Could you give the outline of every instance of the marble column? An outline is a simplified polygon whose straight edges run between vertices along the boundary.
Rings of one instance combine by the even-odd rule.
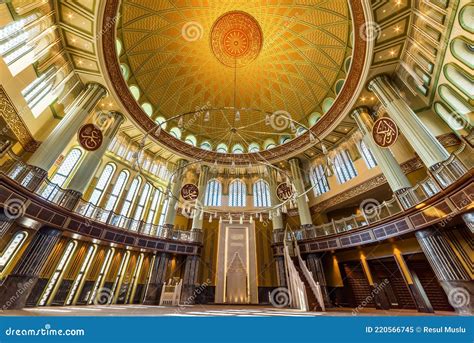
[[[440,163],[448,159],[450,155],[436,138],[426,127],[394,87],[391,80],[385,75],[379,75],[369,83],[369,88],[377,97],[386,109],[389,115],[397,125],[419,156],[425,165],[432,170],[437,168]]]
[[[199,193],[196,202],[195,210],[192,223],[192,231],[201,231],[203,227],[203,217],[200,216],[203,210],[206,188],[209,176],[209,167],[205,165],[201,165],[198,186]]]
[[[189,162],[181,158],[178,162],[176,166],[176,170],[174,174],[174,180],[172,184],[171,191],[171,196],[169,196],[169,203],[166,214],[163,226],[169,228],[173,228],[177,212],[176,205],[180,196],[180,193],[183,181],[185,165]]]
[[[448,239],[439,231],[433,228],[429,228],[420,230],[415,233],[417,239],[438,280],[446,293],[448,297],[449,302],[458,313],[463,314],[473,314],[474,286],[470,276],[457,256],[453,248],[449,243]]]
[[[42,227],[35,235],[24,252],[11,273],[6,279],[0,290],[0,305],[4,310],[9,309],[20,309],[25,307],[27,300],[39,279],[39,276],[49,257],[53,249],[60,239],[62,231],[47,227]]]
[[[144,297],[143,303],[146,305],[158,305],[160,300],[161,292],[164,282],[166,282],[166,273],[168,264],[170,257],[168,253],[162,253],[155,255],[154,264],[150,267],[152,268],[150,277]]]
[[[181,297],[181,302],[188,304],[193,304],[195,300],[196,296],[193,294],[198,281],[199,266],[200,262],[200,257],[195,255],[191,255],[186,257],[184,274],[183,281],[183,287]]]
[[[352,113],[352,117],[356,122],[363,135],[363,142],[369,147],[375,158],[380,169],[386,178],[389,185],[394,193],[411,187],[412,186],[402,170],[399,164],[389,149],[385,149],[378,146],[375,142],[372,136],[372,132],[373,122],[367,110],[362,108],[358,108]]]
[[[110,119],[110,126],[102,128],[103,132],[103,141],[101,146],[96,151],[87,151],[80,165],[68,184],[68,190],[75,191],[81,195],[85,192],[95,174],[95,172],[99,166],[104,155],[107,150],[110,143],[117,133],[125,118],[120,112],[109,112],[108,114],[102,113],[95,114],[98,116],[108,116],[109,119],[105,119],[105,122]],[[96,121],[103,121],[99,117]]]
[[[276,171],[271,167],[267,167],[268,180],[269,186],[271,205],[274,206],[280,203],[280,201],[278,198],[276,190],[278,185],[276,178]],[[277,212],[273,212],[272,217],[272,224],[273,230],[284,230],[284,226],[282,213],[281,210]]]
[[[32,172],[46,176],[49,170],[76,134],[91,112],[102,98],[106,96],[107,92],[105,88],[101,85],[96,83],[92,83],[87,85],[86,89],[80,94],[70,106],[65,116],[59,123],[31,157],[28,162],[33,168]]]
[[[289,160],[294,185],[298,196],[297,201],[298,212],[300,220],[301,227],[306,228],[313,226],[311,215],[308,202],[306,200],[307,196],[301,194],[303,194],[305,190],[303,178],[301,171],[300,162],[298,158],[293,158]]]

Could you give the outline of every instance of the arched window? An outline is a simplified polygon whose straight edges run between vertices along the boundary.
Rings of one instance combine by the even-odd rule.
[[[175,127],[174,127],[170,129],[170,134],[174,136],[175,138],[180,139],[181,139],[182,133],[182,132],[179,128]]]
[[[59,286],[58,283],[61,279],[64,272],[68,265],[75,250],[77,245],[77,241],[70,241],[67,245],[57,265],[53,274],[49,280],[45,289],[44,290],[39,302],[38,305],[39,306],[49,305],[52,299],[49,299],[54,290]]]
[[[163,225],[165,220],[167,211],[168,211],[169,203],[169,199],[170,198],[166,197],[163,203],[162,209],[159,220],[158,225],[161,226]]]
[[[217,180],[213,179],[215,180],[211,180],[207,183],[204,202],[205,206],[210,206],[214,207],[223,205],[222,204],[222,187],[221,183]]]
[[[126,197],[120,213],[122,216],[127,217],[129,214],[133,201],[134,201],[141,184],[142,180],[140,176],[136,176],[133,180],[130,187]]]
[[[141,192],[141,193],[135,212],[133,219],[137,220],[141,220],[142,218],[143,212],[150,193],[150,191],[152,187],[150,183],[146,183]]]
[[[63,161],[51,180],[52,184],[47,186],[41,193],[41,196],[48,199],[54,198],[58,191],[54,186],[54,183],[60,187],[64,187],[66,181],[72,173],[77,166],[82,154],[82,150],[75,148],[71,150]]]
[[[312,168],[310,175],[310,179],[313,186],[314,193],[316,196],[321,195],[329,191],[329,186],[326,174],[322,165],[317,165]]]
[[[145,220],[149,223],[154,224],[155,220],[156,213],[158,209],[162,199],[163,194],[163,190],[160,188],[156,189],[155,189],[151,205],[148,213],[147,220]]]
[[[236,154],[240,154],[244,153],[244,149],[242,145],[240,144],[235,144],[232,148],[232,153]]]
[[[254,206],[257,207],[270,207],[271,205],[270,192],[268,183],[263,180],[258,180],[253,186],[253,192]]]
[[[135,85],[133,85],[129,87],[131,93],[134,98],[134,99],[138,101],[141,95],[141,93],[139,87]]]
[[[118,199],[121,195],[123,191],[125,185],[128,180],[129,176],[129,172],[126,170],[122,170],[119,175],[110,195],[105,206],[105,210],[109,211],[113,211],[115,209],[117,202]]]
[[[196,146],[197,144],[197,140],[195,136],[193,135],[188,135],[187,137],[186,135],[185,142],[193,146]]]
[[[0,260],[0,275],[6,268],[11,261],[18,252],[26,240],[28,234],[24,231],[20,231],[15,234],[6,247],[3,251]]]
[[[222,143],[220,143],[217,147],[216,152],[222,153],[226,153],[228,152],[228,148],[226,144]]]
[[[107,188],[110,182],[112,176],[116,168],[114,164],[110,163],[105,166],[99,179],[90,198],[89,202],[93,204],[93,205],[97,205],[102,197],[106,188]]]
[[[341,184],[346,182],[351,179],[357,176],[357,173],[354,166],[348,151],[347,150],[343,150],[335,156],[334,161],[334,170],[336,174],[338,180]]]
[[[143,111],[150,117],[152,116],[153,112],[153,108],[151,104],[147,102],[146,102],[144,103],[143,103],[141,107],[142,107]]]
[[[246,187],[245,183],[240,180],[235,180],[231,182],[229,189],[229,206],[236,207],[242,207],[246,206]]]
[[[378,165],[372,153],[363,140],[361,140],[359,144],[359,148],[362,155],[368,168],[371,169]]]
[[[249,148],[249,152],[252,153],[258,152],[260,151],[260,147],[259,146],[257,143],[250,143]]]
[[[160,125],[161,129],[166,129],[167,125],[166,118],[165,118],[161,116],[155,119],[155,123],[159,125]]]
[[[205,141],[201,143],[200,148],[206,150],[211,151],[212,149],[212,145],[207,141]]]

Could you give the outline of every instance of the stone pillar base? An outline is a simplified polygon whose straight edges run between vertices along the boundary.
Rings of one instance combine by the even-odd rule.
[[[39,278],[35,277],[16,275],[9,275],[6,279],[0,289],[0,302],[1,310],[12,310],[21,309],[25,307],[28,298],[37,282]]]

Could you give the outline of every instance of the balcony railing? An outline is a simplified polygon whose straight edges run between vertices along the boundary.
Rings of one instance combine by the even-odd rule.
[[[363,202],[360,207],[362,213],[336,220],[333,220],[329,223],[324,224],[307,228],[294,229],[293,233],[297,240],[304,240],[333,235],[346,232],[382,221],[424,202],[458,180],[467,173],[474,164],[473,151],[464,144],[445,161],[429,176],[414,186],[393,197],[389,200],[385,201],[378,205],[374,204],[365,208]],[[275,243],[280,243],[284,241],[284,230],[274,230],[273,237]]]
[[[201,242],[202,236],[201,231],[189,231],[177,230],[162,226],[127,217],[109,210],[104,209],[80,198],[73,208],[72,212],[81,216],[88,220],[108,225],[129,232],[133,232],[152,237],[187,242]],[[70,192],[53,183],[45,177],[35,190],[30,190],[45,200],[53,204],[61,206],[68,204],[71,196]],[[30,178],[35,177],[34,172],[27,164],[19,160],[14,160],[3,164],[0,171],[13,180],[22,180],[20,184],[27,185]]]

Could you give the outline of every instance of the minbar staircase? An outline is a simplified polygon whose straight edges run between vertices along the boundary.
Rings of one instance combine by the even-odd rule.
[[[305,311],[325,311],[325,307],[322,292],[319,283],[315,281],[304,260],[302,259],[297,242],[291,229],[288,225],[285,231],[284,251],[285,267],[287,283],[291,301],[289,305],[293,308],[299,309]]]

